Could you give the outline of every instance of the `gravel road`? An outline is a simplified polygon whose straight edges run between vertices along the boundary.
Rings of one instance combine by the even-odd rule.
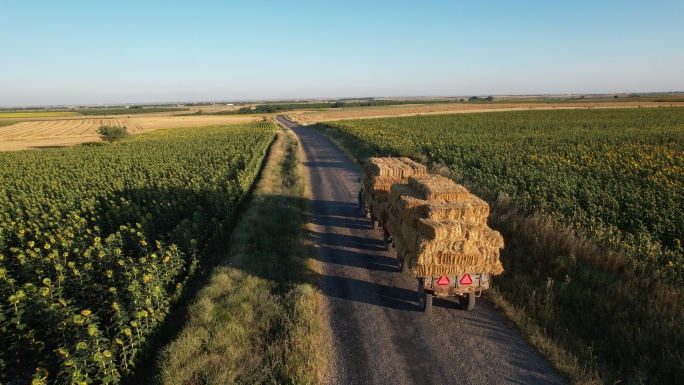
[[[361,175],[361,168],[350,160],[331,142],[315,130],[297,125],[279,117],[279,121],[291,128],[299,138],[305,153],[312,193],[312,231],[318,248],[317,257],[322,263],[321,285],[325,297],[327,317],[332,331],[332,359],[328,370],[327,383],[335,384],[564,384],[563,380],[549,365],[488,303],[479,298],[474,311],[465,312],[456,301],[435,299],[432,314],[427,315],[418,310],[417,279],[397,271],[394,252],[383,250],[381,230],[372,230],[371,222],[357,208],[358,179]]]

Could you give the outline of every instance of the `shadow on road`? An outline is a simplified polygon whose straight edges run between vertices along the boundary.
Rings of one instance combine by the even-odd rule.
[[[321,277],[322,288],[324,295],[331,297],[340,298],[348,300],[401,310],[410,311],[420,311],[417,302],[417,296],[415,291],[349,278],[326,275]]]
[[[311,223],[327,230],[311,231],[309,233],[317,246],[316,259],[327,264],[381,272],[397,272],[397,262],[395,257],[387,255],[379,232],[373,233],[371,223],[362,213],[354,203],[314,200],[312,204],[312,212]],[[324,295],[379,306],[408,311],[419,311],[416,291],[362,280],[345,276],[321,275],[321,288]],[[366,234],[360,234],[359,230]]]

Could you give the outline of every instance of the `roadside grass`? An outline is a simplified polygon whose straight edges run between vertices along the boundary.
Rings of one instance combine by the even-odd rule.
[[[0,127],[2,127],[11,125],[21,122],[19,121],[15,121],[11,120],[13,121],[0,121]]]
[[[322,314],[320,293],[316,289],[316,276],[311,265],[315,250],[307,232],[309,209],[306,179],[299,157],[299,143],[292,132],[283,130],[279,133],[261,177],[254,191],[252,200],[232,234],[230,250],[224,261],[211,272],[210,282],[202,289],[189,307],[187,323],[177,338],[166,347],[158,357],[159,372],[155,380],[163,384],[218,384],[239,383],[322,384],[327,361],[325,342],[328,337]]]
[[[566,379],[575,384],[609,384],[684,383],[684,288],[674,287],[658,277],[644,276],[639,266],[629,262],[629,257],[580,232],[558,224],[540,214],[524,215],[513,198],[500,197],[457,179],[444,167],[430,165],[431,171],[453,178],[490,203],[491,212],[488,222],[491,227],[501,232],[506,242],[501,258],[506,272],[494,278],[494,286],[485,296],[510,319],[530,342]],[[349,155],[360,163],[370,156],[408,156],[427,164],[427,158],[408,149],[394,148],[392,154],[373,154],[370,147],[351,136],[318,124],[314,127],[329,137]]]

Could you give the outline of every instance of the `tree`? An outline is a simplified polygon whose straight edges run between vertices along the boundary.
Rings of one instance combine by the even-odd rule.
[[[102,140],[107,141],[111,143],[121,140],[129,136],[126,126],[99,126],[98,132]]]

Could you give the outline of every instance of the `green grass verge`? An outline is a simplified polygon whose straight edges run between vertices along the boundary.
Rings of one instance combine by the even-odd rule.
[[[667,284],[658,277],[645,277],[624,262],[627,257],[573,230],[540,215],[523,215],[516,200],[495,197],[477,186],[465,184],[471,191],[487,200],[491,207],[489,225],[502,233],[507,244],[500,257],[507,271],[494,279],[495,288],[487,292],[487,296],[521,331],[558,371],[572,383],[583,384],[621,383],[625,384],[658,383],[684,383],[684,302],[684,290]],[[327,126],[313,126],[334,140],[346,152],[360,163],[370,156],[376,156],[370,146],[349,135]],[[408,148],[391,148],[395,154],[413,157],[425,162],[425,158]],[[453,177],[447,170],[432,165],[432,171]]]
[[[280,133],[254,193],[252,201],[232,234],[230,251],[223,262],[212,273],[209,281],[189,307],[187,323],[177,338],[164,349],[158,358],[159,373],[155,381],[165,384],[199,384],[258,383],[313,384],[322,383],[327,361],[324,347],[327,336],[321,309],[321,295],[315,288],[317,279],[310,264],[315,251],[307,233],[309,202],[306,196],[307,186],[299,157],[298,144],[295,136],[289,130]]]
[[[11,125],[21,122],[19,121],[0,121],[0,127],[2,127]]]

